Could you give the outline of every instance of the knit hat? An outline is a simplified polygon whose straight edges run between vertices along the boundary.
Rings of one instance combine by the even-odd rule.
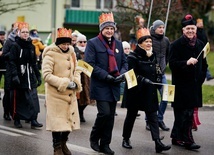
[[[0,35],[5,35],[5,31],[0,31]]]
[[[101,32],[105,27],[106,27],[110,26],[114,28],[116,31],[116,23],[114,21],[113,13],[112,12],[110,13],[102,13],[99,17],[99,25],[100,23],[99,28]]]
[[[55,44],[58,45],[65,43],[70,43],[71,45],[71,36],[72,32],[71,29],[62,28],[58,28],[57,31],[57,36]]]
[[[123,48],[123,49],[128,48],[130,48],[130,44],[126,41],[124,41],[122,42]]]
[[[154,21],[152,26],[155,31],[159,26],[163,25],[164,26],[165,26],[164,22],[160,20],[156,20]]]
[[[186,27],[188,25],[196,25],[196,21],[195,20],[192,16],[193,15],[188,14],[186,15],[185,15],[183,19],[182,18],[181,23],[182,27]]]
[[[87,41],[86,36],[82,34],[78,34],[77,38],[77,42],[82,41]]]

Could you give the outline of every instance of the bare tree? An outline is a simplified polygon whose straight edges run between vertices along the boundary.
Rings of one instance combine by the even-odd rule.
[[[44,1],[46,0],[0,0],[0,15],[1,15],[5,13],[12,12],[18,10],[24,9],[29,10],[33,10],[32,8],[37,5],[41,5],[45,3]]]

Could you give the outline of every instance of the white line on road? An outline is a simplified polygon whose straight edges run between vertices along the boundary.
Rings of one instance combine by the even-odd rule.
[[[14,133],[2,130],[0,130],[0,133],[6,134],[12,136],[17,136],[15,137],[19,136],[23,136],[20,134]]]
[[[29,132],[21,130],[15,129],[13,128],[7,127],[0,125],[0,129],[6,130],[18,133],[26,135],[36,135],[36,134]]]
[[[83,153],[89,155],[103,155],[103,153],[99,153],[94,151],[91,149],[84,147],[82,147],[80,146],[67,143],[67,145],[70,149],[74,151]]]

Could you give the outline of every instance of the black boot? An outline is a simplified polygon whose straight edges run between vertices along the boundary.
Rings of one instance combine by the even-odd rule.
[[[15,119],[14,122],[15,127],[18,128],[22,128],[22,125],[19,119]]]
[[[114,155],[114,151],[112,151],[109,146],[110,145],[103,145],[105,146],[100,146],[100,152],[105,154],[108,155]]]
[[[11,119],[9,113],[4,113],[3,117],[4,117],[5,120],[10,121],[11,121]]]
[[[130,140],[128,140],[124,139],[122,143],[122,145],[123,147],[128,149],[132,149],[132,147],[130,143]]]
[[[54,155],[64,155],[64,153],[62,151],[61,143],[60,142],[56,142],[54,139],[53,141]]]
[[[167,127],[163,121],[159,121],[158,123],[160,128],[164,131],[169,131],[170,129],[171,128]]]
[[[148,121],[146,121],[146,130],[150,131],[150,127]]]
[[[165,145],[159,140],[161,139],[157,139],[156,141],[155,139],[155,145],[156,153],[161,153],[162,151],[166,151],[172,148],[170,147],[172,146],[166,145]]]
[[[37,122],[37,120],[31,120],[31,128],[34,129],[43,127],[43,124]]]

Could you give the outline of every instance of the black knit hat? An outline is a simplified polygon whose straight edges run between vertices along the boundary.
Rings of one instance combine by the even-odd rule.
[[[65,37],[59,37],[61,38],[56,38],[56,40],[55,44],[58,45],[65,43],[70,43],[71,45],[71,38]]]
[[[0,35],[5,35],[5,31],[0,31]]]
[[[192,16],[193,15],[188,14],[186,15],[185,15],[183,19],[182,18],[181,23],[182,27],[186,27],[188,25],[196,25],[196,21],[195,20]]]

